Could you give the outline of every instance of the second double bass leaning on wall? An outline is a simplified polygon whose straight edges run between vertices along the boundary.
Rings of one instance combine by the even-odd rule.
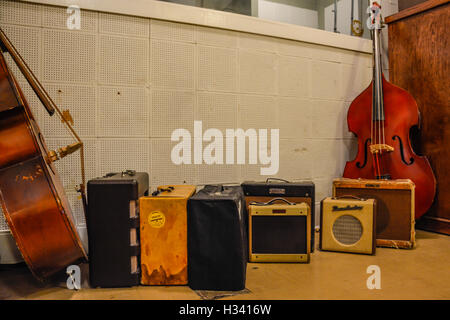
[[[83,162],[82,143],[69,124],[69,128],[78,142],[54,151],[48,151],[42,135],[22,91],[7,65],[3,52],[8,52],[24,75],[51,116],[55,111],[61,116],[62,114],[45,91],[7,37],[0,28],[0,202],[8,224],[25,261],[36,278],[43,280],[71,264],[87,259],[87,255],[83,247],[76,229],[68,201],[53,162],[75,151],[80,149],[82,168],[84,168]],[[80,191],[84,199],[84,169],[82,169],[83,182],[80,186]]]
[[[382,75],[380,42],[381,18],[378,7],[374,7],[371,19],[374,24],[373,35],[374,58],[373,79],[371,83],[352,103],[349,108],[347,119],[349,130],[358,137],[358,152],[356,158],[346,164],[343,176],[347,178],[386,179],[411,179],[415,184],[415,219],[419,218],[426,213],[432,204],[436,193],[436,180],[431,167],[426,157],[417,155],[411,147],[410,136],[411,127],[419,126],[419,110],[413,97],[406,91],[388,82]]]

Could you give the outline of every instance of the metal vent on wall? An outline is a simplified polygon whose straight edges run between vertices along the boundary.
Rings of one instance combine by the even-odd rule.
[[[359,220],[352,216],[348,215],[344,215],[338,218],[337,218],[333,225],[333,234],[337,241],[345,245],[350,245],[354,244],[359,241],[362,235],[362,226]]]

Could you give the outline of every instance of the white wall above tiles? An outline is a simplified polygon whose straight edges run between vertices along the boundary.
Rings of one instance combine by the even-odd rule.
[[[181,127],[193,133],[193,120],[203,121],[203,129],[216,128],[222,131],[239,128],[280,129],[280,168],[277,177],[294,180],[312,180],[317,183],[318,199],[329,194],[332,179],[341,175],[346,161],[355,155],[356,140],[347,132],[346,115],[349,104],[369,83],[371,78],[371,55],[365,53],[291,40],[195,25],[108,13],[82,10],[81,30],[69,30],[64,27],[67,15],[65,8],[6,0],[0,0],[0,25],[16,46],[54,100],[63,110],[69,109],[75,121],[75,128],[86,144],[87,179],[115,171],[130,169],[150,172],[151,185],[185,183],[195,184],[218,183],[238,183],[249,179],[266,180],[260,173],[260,165],[174,165],[169,157],[175,143],[170,140],[172,131]],[[69,136],[59,119],[48,117],[29,86],[7,58],[29,101],[49,145],[53,148],[67,144]],[[77,154],[56,163],[79,223],[83,223],[80,203],[73,191],[80,178]]]

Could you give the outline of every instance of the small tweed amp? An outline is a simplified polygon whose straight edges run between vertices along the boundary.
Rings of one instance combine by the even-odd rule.
[[[311,243],[311,212],[308,203],[296,203],[290,202],[282,198],[275,198],[268,202],[253,202],[249,203],[249,262],[292,262],[309,263],[310,259]],[[283,203],[274,203],[279,201]]]
[[[328,198],[321,200],[321,209],[320,242],[319,249],[326,251],[332,251],[356,253],[369,254],[375,254],[376,244],[375,235],[376,237],[376,201],[372,199],[363,200],[356,197]]]

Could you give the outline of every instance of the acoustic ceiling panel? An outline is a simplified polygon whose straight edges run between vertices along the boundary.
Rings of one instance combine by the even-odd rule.
[[[145,86],[147,82],[149,57],[148,53],[149,39],[144,39],[106,35],[99,35],[99,81],[103,84],[115,84],[136,85]]]
[[[148,97],[148,89],[137,87],[99,87],[98,130],[101,137],[148,137],[149,118]]]
[[[51,29],[43,29],[42,33],[43,61],[43,65],[42,80],[56,82],[68,82],[91,83],[95,81],[96,77],[96,55],[97,39],[96,35],[77,32],[66,31]]]

